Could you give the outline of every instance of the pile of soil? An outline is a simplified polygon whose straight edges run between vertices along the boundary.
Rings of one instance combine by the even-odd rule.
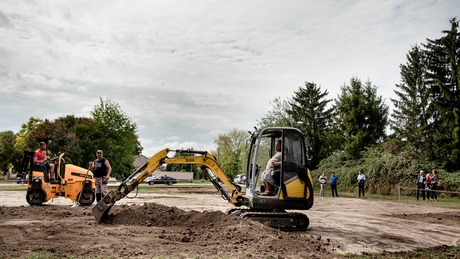
[[[327,253],[325,247],[328,243],[305,232],[299,233],[283,232],[266,226],[257,222],[229,215],[219,211],[186,211],[153,203],[146,203],[142,205],[128,205],[114,206],[105,222],[101,224],[96,224],[89,208],[82,207],[72,208],[64,206],[48,206],[0,207],[2,234],[0,234],[0,257],[22,257],[45,253],[51,253],[58,256],[121,257],[129,257],[150,258],[154,256],[182,258],[198,257],[204,258],[220,256],[235,258],[265,258],[269,257],[282,258],[307,258],[324,257]]]
[[[104,223],[98,224],[91,213],[92,207],[72,207],[72,200],[61,198],[53,199],[41,206],[29,206],[22,191],[0,191],[0,258],[91,258],[304,258],[348,258],[343,255],[362,254],[369,258],[411,258],[420,257],[459,258],[460,232],[460,208],[445,209],[435,203],[423,202],[409,203],[350,198],[315,197],[314,208],[305,212],[311,220],[307,231],[282,232],[251,220],[225,214],[226,209],[232,208],[213,187],[206,188],[159,188],[150,193],[143,193],[131,199],[125,198],[117,202]]]

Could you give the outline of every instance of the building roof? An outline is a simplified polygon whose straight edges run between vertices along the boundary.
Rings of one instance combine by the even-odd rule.
[[[139,155],[135,156],[135,160],[133,164],[135,170],[136,170],[146,163],[147,162],[149,158],[144,155],[140,154],[142,155]]]

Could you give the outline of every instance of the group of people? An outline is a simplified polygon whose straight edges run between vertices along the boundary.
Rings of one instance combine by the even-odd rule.
[[[437,170],[433,169],[431,176],[429,173],[425,175],[425,171],[424,170],[420,170],[419,174],[416,174],[417,178],[416,185],[416,197],[418,201],[419,199],[420,194],[424,200],[428,200],[432,201],[437,202],[437,190],[439,178]]]
[[[366,176],[364,175],[363,171],[359,170],[357,178],[359,193],[359,197],[363,197],[364,199],[364,189],[366,180]],[[338,197],[337,187],[338,183],[339,183],[338,178],[334,172],[331,172],[331,177],[330,175],[329,181],[331,188],[332,193],[332,197]],[[328,180],[324,172],[320,175],[319,179],[320,185],[320,196],[324,198],[324,192]]]
[[[430,176],[429,172],[426,176],[424,170],[420,170],[419,174],[414,174],[417,178],[416,187],[416,197],[419,201],[420,196],[425,200],[437,202],[437,191],[438,187],[439,177],[437,170],[433,169]],[[358,173],[357,179],[359,196],[364,198],[364,193],[365,187],[366,177],[361,169]],[[329,180],[330,186],[331,184],[332,197],[338,197],[337,189],[338,179],[334,172],[332,172]],[[324,192],[328,180],[324,172],[319,176],[320,190],[320,196],[324,198]]]
[[[103,157],[103,150],[97,150],[96,155],[96,160],[89,163],[89,170],[92,171],[95,178],[95,185],[96,201],[99,202],[107,193],[107,188],[108,180],[112,171],[112,168],[109,161]],[[56,179],[54,164],[50,163],[51,161],[47,153],[47,147],[45,142],[40,142],[39,149],[35,151],[33,159],[35,170],[38,168],[43,168],[45,172],[49,173],[49,181],[53,182],[60,179]]]

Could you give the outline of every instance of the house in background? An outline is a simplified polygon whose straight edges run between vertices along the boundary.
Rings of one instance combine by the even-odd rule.
[[[137,155],[135,156],[135,160],[133,164],[134,170],[136,170],[146,163],[147,162],[149,158],[144,155],[140,154],[142,155]]]

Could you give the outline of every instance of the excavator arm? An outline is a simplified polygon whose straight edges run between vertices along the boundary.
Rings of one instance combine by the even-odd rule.
[[[208,177],[216,188],[228,202],[238,207],[242,205],[242,200],[241,187],[230,180],[221,168],[213,155],[206,151],[175,150],[176,152],[193,154],[195,155],[188,156],[169,158],[165,158],[163,161],[164,164],[192,164],[200,166],[203,171],[207,173]],[[219,183],[218,180],[219,180],[228,187],[231,191],[231,196],[226,192]],[[213,177],[214,174],[217,177]]]
[[[125,197],[132,191],[159,167],[163,164],[192,164],[200,166],[208,175],[209,178],[215,187],[228,202],[238,207],[243,204],[243,200],[241,192],[241,187],[235,184],[228,178],[219,165],[213,155],[206,151],[174,150],[166,148],[157,153],[150,158],[145,165],[138,169],[137,178],[128,184],[127,180],[123,181],[118,187],[117,190],[112,190],[100,201],[96,205],[91,212],[98,222],[105,218],[115,202]],[[189,153],[190,155],[186,156],[170,158],[166,155],[172,151],[183,153]],[[231,196],[225,191],[218,181],[219,180],[231,190]]]

